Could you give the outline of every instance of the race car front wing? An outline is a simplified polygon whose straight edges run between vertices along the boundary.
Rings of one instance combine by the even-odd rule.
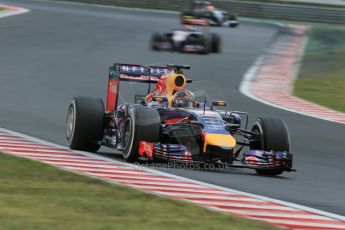
[[[247,150],[239,161],[241,163],[225,164],[229,167],[241,168],[260,169],[282,169],[286,171],[296,171],[292,167],[292,161],[293,155],[287,152],[271,151],[270,152],[261,150]],[[140,159],[151,160],[155,159],[159,159],[167,161],[172,161],[182,163],[200,164],[211,163],[206,161],[193,160],[191,153],[186,146],[177,144],[172,144],[152,143],[144,141],[140,141],[139,154]],[[226,163],[216,162],[212,162],[216,165],[223,165]]]

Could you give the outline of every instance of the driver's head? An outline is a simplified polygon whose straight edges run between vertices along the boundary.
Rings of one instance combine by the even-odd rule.
[[[180,90],[175,93],[172,102],[172,107],[180,107],[189,108],[193,107],[194,99],[194,95],[191,91],[187,89],[182,89],[184,90]]]
[[[212,3],[208,2],[207,4],[206,2],[206,7],[205,7],[208,11],[212,11],[215,10],[215,7]]]

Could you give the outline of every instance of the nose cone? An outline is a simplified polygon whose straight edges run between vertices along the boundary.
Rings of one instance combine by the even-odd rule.
[[[234,148],[236,145],[236,141],[231,135],[227,134],[206,134],[204,138],[204,152],[206,152],[206,149],[207,145],[218,146],[218,147],[229,148]]]

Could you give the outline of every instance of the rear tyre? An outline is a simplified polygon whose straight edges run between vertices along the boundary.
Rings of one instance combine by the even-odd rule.
[[[70,149],[89,151],[96,151],[101,147],[97,142],[102,140],[104,132],[104,105],[102,99],[97,98],[85,97],[75,97],[71,102],[68,109],[66,124],[66,136]]]
[[[221,45],[221,41],[219,35],[215,34],[211,34],[211,38],[212,42],[211,41],[212,45],[211,43],[212,47],[212,52],[217,53],[219,53],[221,48],[220,49]]]
[[[259,141],[251,143],[250,149],[269,151],[289,151],[290,144],[289,139],[289,135],[287,127],[283,120],[279,118],[268,117],[266,118],[259,118],[252,128],[252,132],[255,132],[259,134]],[[261,175],[268,175],[273,176],[278,175],[284,172],[284,169],[256,169],[256,172]]]
[[[161,121],[158,111],[152,108],[144,106],[135,106],[128,111],[128,116],[126,119],[122,138],[123,156],[128,162],[132,162],[136,161],[138,157],[139,145],[139,141],[145,141],[154,143],[159,141],[160,131],[160,125]]]

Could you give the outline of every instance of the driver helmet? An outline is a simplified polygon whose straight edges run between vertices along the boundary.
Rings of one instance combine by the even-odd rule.
[[[212,11],[215,10],[215,7],[212,3],[208,2],[206,4],[206,8],[208,11]]]
[[[184,89],[177,91],[174,95],[172,102],[172,107],[180,107],[189,108],[193,107],[195,101],[194,97],[195,98],[194,94],[189,90],[187,89]]]

